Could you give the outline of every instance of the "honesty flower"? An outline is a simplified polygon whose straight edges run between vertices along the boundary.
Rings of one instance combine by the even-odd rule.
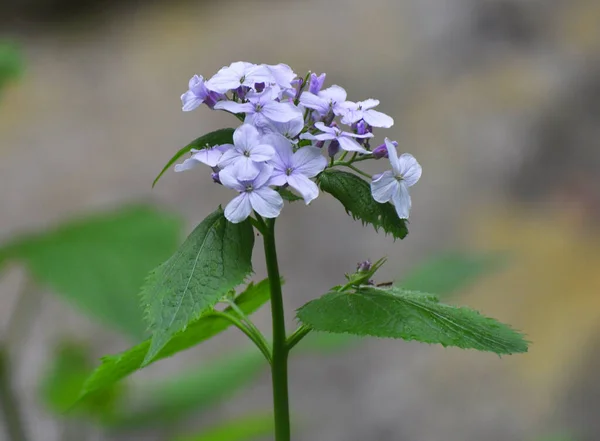
[[[266,135],[274,133],[279,134],[289,139],[294,143],[297,143],[294,139],[298,136],[304,127],[304,120],[302,116],[283,123],[281,122],[270,121],[265,119],[253,120],[254,124],[260,132]]]
[[[398,158],[396,148],[389,139],[385,138],[385,142],[392,169],[381,174],[374,176],[371,183],[371,190],[374,200],[381,203],[391,201],[394,205],[399,218],[404,219],[408,219],[411,206],[411,200],[408,188],[412,186],[420,179],[422,172],[422,168],[413,156],[409,154],[403,154]]]
[[[273,167],[269,165],[261,164],[256,175],[249,179],[240,179],[238,170],[234,167],[230,167],[226,168],[219,173],[219,179],[224,186],[238,191],[240,195],[234,198],[226,207],[224,213],[225,217],[232,223],[238,223],[243,221],[250,215],[253,209],[264,218],[273,218],[279,215],[284,204],[281,195],[274,190],[268,187],[268,182],[273,171]]]
[[[289,89],[293,88],[292,82],[297,76],[289,66],[285,64],[281,63],[276,65],[265,65],[270,72],[273,78],[276,85],[283,89]]]
[[[206,86],[206,84],[202,76],[194,75],[189,81],[189,90],[181,95],[182,107],[182,111],[192,111],[203,103],[206,103],[211,109],[220,98],[219,94],[211,91]]]
[[[230,145],[220,145],[212,148],[199,150],[195,149],[191,149],[192,156],[184,161],[183,163],[175,165],[174,172],[180,172],[191,169],[202,163],[212,167],[216,167],[220,160],[224,152],[230,148]]]
[[[344,150],[366,154],[370,152],[360,145],[354,138],[369,138],[373,137],[373,133],[368,133],[361,135],[343,131],[336,127],[329,127],[321,122],[315,123],[315,127],[325,133],[314,135],[304,135],[303,138],[310,139],[315,139],[321,141],[325,141],[329,140],[338,142],[340,147]]]
[[[250,119],[245,122],[253,123],[257,120],[264,118],[271,121],[280,122],[287,122],[295,118],[302,117],[301,110],[289,103],[276,101],[278,94],[277,88],[269,87],[261,92],[250,92],[247,96],[248,102],[244,103],[238,103],[234,101],[220,101],[213,107],[218,110],[225,110],[235,114],[240,113],[245,113]]]
[[[299,192],[304,199],[307,205],[318,196],[319,191],[317,185],[309,179],[320,173],[327,165],[327,160],[323,157],[319,148],[310,146],[299,148],[294,154],[292,145],[290,141],[284,137],[278,134],[275,134],[266,136],[265,141],[275,148],[276,154],[269,162],[274,168],[270,181],[270,184],[278,186],[288,185]]]
[[[330,111],[337,115],[341,115],[347,110],[340,105],[346,100],[347,94],[345,90],[339,86],[335,85],[320,91],[316,94],[309,92],[303,92],[300,97],[300,104],[307,108],[315,110],[320,116],[326,116]]]
[[[273,76],[267,67],[263,65],[256,65],[251,63],[241,62],[233,62],[230,66],[221,68],[211,79],[206,82],[206,86],[209,90],[221,93],[226,93],[231,90],[235,90],[241,86],[246,86],[252,89],[259,83],[269,84],[274,81]]]
[[[223,146],[228,148],[219,159],[218,166],[222,168],[233,166],[236,170],[238,179],[251,179],[255,177],[259,169],[259,164],[270,160],[275,154],[273,147],[262,142],[258,130],[253,126],[249,124],[243,124],[234,131],[233,138],[234,145],[228,144]]]
[[[374,99],[369,99],[364,101],[354,102],[347,101],[339,105],[345,110],[341,121],[345,124],[352,124],[362,119],[371,126],[387,128],[391,127],[394,123],[393,119],[389,116],[383,113],[371,109],[379,105],[379,101]]]
[[[324,73],[318,76],[314,73],[311,73],[309,83],[309,88],[308,92],[309,92],[316,95],[321,91],[323,85],[326,78],[326,74]]]

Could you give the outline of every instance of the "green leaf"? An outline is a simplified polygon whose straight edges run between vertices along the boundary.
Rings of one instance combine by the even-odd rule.
[[[227,421],[220,423],[197,435],[183,436],[175,439],[175,441],[251,441],[270,436],[274,433],[274,423],[272,414],[265,414],[263,415],[254,415]]]
[[[128,405],[133,411],[123,410],[112,423],[113,426],[126,427],[145,427],[156,424],[173,423],[187,417],[190,413],[197,412],[213,407],[253,381],[262,370],[268,366],[260,352],[254,348],[250,351],[244,351],[213,361],[206,366],[196,367],[185,372],[176,374],[171,378],[158,382],[154,380],[148,384],[142,384],[135,390],[131,390],[132,400]]]
[[[152,334],[151,346],[146,356],[145,363],[149,363],[177,332],[185,330],[189,324],[211,309],[228,292],[243,282],[252,271],[251,259],[254,242],[253,228],[249,220],[236,224],[227,221],[222,210],[218,209],[210,215],[195,229],[172,257],[153,271],[148,277],[142,291],[142,298]]]
[[[210,148],[218,145],[229,144],[233,143],[233,135],[234,129],[230,128],[224,128],[211,132],[196,139],[178,151],[167,163],[158,175],[153,182],[152,187],[154,187],[158,181],[167,170],[180,158],[185,154],[189,152],[193,149],[200,150]]]
[[[176,248],[179,241],[181,223],[179,219],[144,206],[122,208],[113,212],[97,214],[67,223],[46,232],[21,237],[5,246],[0,255],[7,260],[23,261],[37,282],[49,286],[54,292],[102,323],[115,327],[140,341],[146,334],[146,327],[143,320],[143,312],[139,304],[139,289],[149,271],[167,258]]]
[[[375,201],[372,196],[369,183],[354,174],[338,170],[328,169],[319,175],[318,181],[321,189],[330,194],[340,201],[346,210],[355,220],[360,219],[363,224],[371,224],[377,232],[381,227],[386,234],[390,234],[396,239],[403,239],[408,233],[405,220],[399,219],[393,205],[389,203],[382,204]]]
[[[503,354],[527,352],[527,343],[521,334],[494,319],[486,317],[471,309],[438,303],[436,297],[432,295],[394,288],[389,290],[365,287],[353,292],[331,292],[318,299],[311,301],[298,310],[297,315],[301,321],[317,330],[335,333],[347,333],[356,335],[395,338],[431,343]]]
[[[150,339],[119,354],[106,356],[102,358],[102,363],[88,378],[80,395],[80,400],[84,400],[90,394],[108,387],[145,366],[144,361],[150,346]],[[168,357],[195,346],[227,329],[231,324],[227,319],[213,315],[206,315],[191,323],[186,330],[176,334],[154,358],[152,362]],[[266,279],[257,284],[250,284],[244,292],[237,297],[235,301],[239,308],[247,314],[251,314],[269,300],[270,296],[269,281]],[[225,311],[234,313],[229,306]]]
[[[409,290],[435,293],[439,295],[449,294],[463,288],[477,278],[498,268],[506,262],[506,256],[502,254],[491,253],[485,254],[468,254],[457,252],[451,252],[436,257],[422,264],[410,272],[408,276],[404,277],[399,284],[402,288]]]
[[[54,359],[42,377],[40,385],[40,395],[47,408],[57,414],[63,415],[67,412],[78,397],[92,365],[89,352],[84,345],[72,342],[63,342],[57,349]],[[76,414],[67,414],[70,416],[79,418],[82,414],[97,419],[104,419],[112,415],[117,405],[118,400],[122,394],[121,388],[114,384],[92,395],[86,402],[84,406],[78,407]]]
[[[306,354],[316,353],[318,354],[329,355],[335,352],[347,349],[351,346],[359,342],[356,336],[345,334],[338,334],[319,332],[315,332],[313,331],[301,340],[295,349],[295,352]]]
[[[304,199],[303,198],[295,194],[287,188],[280,187],[276,189],[285,201],[286,200],[290,202],[294,202],[300,200]]]

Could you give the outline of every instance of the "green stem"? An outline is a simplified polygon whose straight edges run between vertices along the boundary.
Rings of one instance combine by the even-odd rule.
[[[312,331],[312,328],[306,325],[301,325],[293,334],[289,336],[286,343],[288,351],[289,351],[303,339],[306,335]]]
[[[26,441],[27,439],[18,401],[11,381],[12,376],[10,370],[10,362],[6,345],[0,346],[0,410],[2,413],[6,431],[7,439],[11,441]]]
[[[269,345],[267,341],[262,333],[244,312],[233,300],[229,300],[228,303],[233,311],[235,311],[241,320],[247,327],[252,333],[260,343],[261,350],[264,354],[268,354],[267,360],[271,363],[271,350]]]
[[[232,316],[232,315],[222,311],[213,311],[213,315],[221,317],[229,321],[247,336],[258,348],[264,356],[267,361],[271,364],[272,363],[271,354],[268,346],[264,340],[260,338],[244,323],[236,317]]]
[[[286,340],[285,319],[280,276],[276,251],[274,226],[276,220],[270,219],[266,221],[267,229],[264,239],[264,245],[268,276],[270,285],[273,332],[273,339],[272,364],[271,364],[273,392],[275,425],[275,441],[290,441],[290,427],[287,371],[288,351]]]

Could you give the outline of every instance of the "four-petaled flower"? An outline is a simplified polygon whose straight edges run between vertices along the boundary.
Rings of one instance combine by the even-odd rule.
[[[414,157],[409,154],[402,154],[399,158],[395,147],[390,140],[386,138],[385,141],[392,170],[373,176],[371,184],[371,189],[374,200],[381,203],[385,203],[391,201],[395,208],[400,219],[408,219],[411,206],[411,198],[408,189],[418,181],[422,173],[422,168]]]
[[[217,93],[211,91],[206,87],[206,83],[202,76],[194,75],[189,81],[189,90],[181,95],[182,107],[182,111],[190,111],[195,109],[203,103],[205,103],[212,109],[221,96]]]
[[[219,173],[219,178],[223,186],[237,190],[240,194],[228,203],[223,214],[231,223],[238,223],[243,221],[250,215],[253,209],[264,218],[274,218],[279,215],[284,204],[281,195],[267,185],[273,171],[273,167],[262,163],[258,168],[257,173],[252,177],[248,179],[240,179],[237,167],[227,167]]]
[[[238,179],[251,179],[255,177],[259,169],[259,164],[270,160],[275,154],[273,147],[263,142],[257,129],[253,126],[249,124],[243,124],[234,131],[233,138],[234,145],[227,144],[222,147],[228,148],[219,159],[218,165],[220,168],[235,167]]]
[[[348,151],[366,154],[371,153],[360,145],[354,138],[369,138],[373,137],[373,133],[368,133],[361,135],[343,131],[336,127],[329,127],[321,122],[315,123],[315,127],[323,132],[314,136],[310,135],[304,137],[308,139],[315,139],[319,141],[337,141],[342,149]]]
[[[336,115],[342,115],[345,111],[341,104],[346,101],[347,93],[341,86],[334,85],[326,89],[321,90],[316,94],[309,92],[303,92],[300,97],[300,104],[307,108],[315,110],[320,116],[324,116],[332,112]]]
[[[191,149],[192,156],[184,161],[183,163],[175,165],[174,171],[180,172],[194,168],[201,163],[205,164],[211,167],[216,167],[218,164],[224,152],[229,149],[230,145],[220,145],[212,148],[203,149],[199,150],[195,149]]]
[[[275,100],[279,91],[274,87],[269,87],[261,92],[250,92],[247,96],[248,102],[244,103],[238,103],[234,101],[220,101],[213,107],[218,110],[225,110],[235,114],[241,113],[245,113],[247,118],[246,122],[254,124],[255,122],[264,119],[277,122],[287,122],[299,117],[302,118],[302,114],[300,110],[288,102],[279,102]]]
[[[230,66],[221,68],[211,79],[207,81],[206,86],[209,90],[221,93],[226,93],[231,90],[235,90],[241,86],[245,86],[253,89],[255,85],[260,83],[269,84],[274,81],[273,76],[267,67],[262,65],[256,65],[251,63],[241,62],[233,62]]]
[[[276,154],[269,162],[274,168],[270,181],[270,185],[282,186],[287,184],[301,194],[307,205],[318,196],[319,191],[317,185],[309,179],[317,175],[324,170],[327,165],[327,161],[319,148],[311,146],[306,146],[301,148],[294,152],[291,142],[284,137],[278,134],[267,135],[265,140],[275,148]]]
[[[378,127],[387,128],[391,127],[394,123],[393,119],[389,116],[381,112],[372,109],[378,105],[379,105],[379,101],[374,99],[367,99],[367,100],[354,103],[355,102],[346,101],[340,105],[344,110],[341,122],[347,124],[352,124],[361,120],[363,120],[372,127]]]

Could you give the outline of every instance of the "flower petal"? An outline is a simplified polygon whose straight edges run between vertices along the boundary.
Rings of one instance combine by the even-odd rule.
[[[214,110],[224,110],[234,114],[243,113],[254,113],[254,108],[251,103],[239,103],[232,101],[218,101],[214,106]]]
[[[328,101],[316,95],[309,92],[303,92],[300,97],[300,104],[307,108],[315,110],[321,114],[324,114],[328,112],[329,108]]]
[[[307,177],[300,173],[292,173],[288,178],[288,184],[300,193],[304,199],[307,205],[313,200],[318,197],[319,191],[317,185]]]
[[[274,218],[279,215],[284,204],[281,195],[274,190],[268,187],[264,187],[248,193],[252,208],[262,216],[268,218]]]
[[[422,174],[422,168],[415,158],[411,154],[405,153],[400,156],[398,160],[400,173],[403,177],[404,181],[408,187],[413,186],[420,178]]]
[[[288,175],[283,170],[279,169],[274,169],[273,173],[272,173],[270,179],[269,177],[268,185],[281,186],[285,185],[286,184],[288,179]]]
[[[394,194],[392,200],[392,202],[400,219],[408,219],[411,206],[411,198],[409,193],[408,186],[402,181],[400,181]]]
[[[345,90],[341,87],[337,85],[333,85],[328,88],[320,91],[318,96],[322,98],[326,98],[327,102],[338,103],[340,104],[346,101],[347,94]]]
[[[229,167],[222,169],[219,173],[219,179],[223,186],[242,192],[245,190],[245,186],[240,182],[236,175],[234,167]]]
[[[243,124],[237,128],[234,132],[233,137],[234,144],[236,148],[242,151],[246,151],[251,149],[251,147],[259,143],[259,133],[257,129],[253,126],[249,124]]]
[[[373,127],[389,128],[393,126],[394,122],[393,118],[381,112],[373,110],[367,110],[363,112],[363,118],[365,122]]]
[[[361,109],[366,110],[370,109],[379,105],[380,104],[379,100],[373,99],[366,99],[368,100],[361,101],[357,103],[360,107]]]
[[[232,223],[238,223],[243,221],[251,214],[252,208],[250,198],[250,194],[244,192],[239,195],[229,202],[226,207],[224,213],[225,217]]]
[[[292,120],[297,118],[302,117],[301,111],[296,107],[289,103],[272,101],[265,104],[262,108],[260,112],[267,118],[273,121],[280,122],[288,122]]]
[[[371,183],[371,192],[374,200],[380,203],[384,203],[390,201],[393,197],[396,192],[399,185],[398,181],[393,174],[392,171],[387,171],[383,173],[374,177]]]
[[[293,149],[290,141],[281,135],[277,134],[271,134],[264,137],[261,141],[274,147],[275,153],[270,161],[277,169],[284,170],[292,166]]]
[[[401,173],[396,146],[386,137],[384,141],[388,153],[388,157],[394,173],[396,175],[401,175]]]
[[[192,169],[193,168],[194,168],[201,163],[196,159],[194,157],[190,157],[190,158],[185,159],[183,163],[177,164],[175,165],[174,170],[176,172],[180,172]]]
[[[232,148],[228,150],[221,156],[217,165],[221,168],[229,167],[237,162],[243,155],[237,148]]]
[[[188,91],[181,95],[182,106],[182,110],[187,112],[195,109],[202,104],[204,100],[195,95],[192,91],[188,90]]]
[[[271,159],[275,156],[275,152],[274,148],[270,145],[266,144],[259,144],[252,146],[249,150],[249,157],[252,161],[257,162],[263,162],[267,161]]]
[[[266,185],[270,179],[272,175],[274,168],[267,164],[256,164],[259,171],[257,175],[253,179],[252,186],[253,184],[254,189],[258,189]]]
[[[207,149],[203,149],[195,152],[192,158],[198,161],[211,167],[216,167],[220,160],[223,154],[234,146],[230,144],[226,144]]]
[[[301,148],[293,154],[293,158],[292,163],[294,170],[310,178],[315,176],[324,170],[327,165],[327,159],[322,154],[322,149],[312,146],[306,146]]]
[[[315,125],[315,127],[319,130],[323,132],[332,134],[336,134],[336,129],[332,127],[327,126],[322,122],[316,122]]]
[[[337,139],[342,149],[347,151],[358,152],[366,154],[370,152],[363,147],[354,139],[349,137],[343,136],[339,136]]]
[[[260,171],[260,165],[262,164],[257,163],[250,158],[243,155],[241,155],[237,161],[233,164],[235,176],[241,181],[252,180],[256,178]]]

